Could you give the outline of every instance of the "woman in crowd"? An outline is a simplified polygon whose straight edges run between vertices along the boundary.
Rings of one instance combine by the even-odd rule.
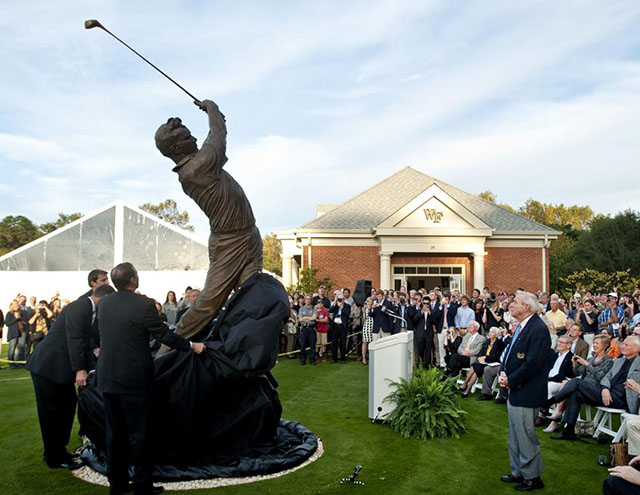
[[[168,325],[175,325],[176,316],[178,311],[178,302],[174,291],[168,291],[164,304],[162,304],[162,311],[166,316]]]
[[[485,330],[494,327],[500,326],[504,313],[497,300],[492,295],[491,299],[487,300],[486,304],[484,308],[482,319],[482,323]]]
[[[498,326],[494,326],[489,329],[488,338],[483,345],[476,361],[471,366],[471,370],[459,388],[463,392],[462,397],[465,398],[470,394],[473,386],[477,381],[479,376],[483,376],[484,370],[488,363],[498,363],[503,348],[502,341],[498,340],[499,330]]]
[[[457,352],[457,350],[461,343],[463,338],[467,331],[465,328],[461,328],[459,334],[454,327],[449,327],[447,337],[445,343],[445,361],[447,366],[452,355]]]
[[[286,327],[286,338],[287,342],[286,347],[286,352],[289,353],[293,352],[295,344],[297,332],[298,322],[298,313],[294,306],[294,300],[295,295],[289,298],[290,314]],[[287,358],[291,359],[296,357],[292,354],[288,354]]]
[[[611,343],[610,339],[604,335],[599,335],[594,338],[593,347],[594,356],[586,360],[575,354],[572,359],[574,376],[591,383],[598,385],[613,365],[613,360],[607,353]],[[566,400],[558,403],[553,415],[549,417],[552,421],[547,428],[542,431],[549,433],[554,432],[559,429],[559,425],[565,406]],[[568,380],[564,380],[561,388],[566,384]]]
[[[49,308],[47,302],[44,300],[40,300],[38,307],[28,322],[32,330],[29,336],[29,340],[34,350],[40,341],[41,342],[47,334],[52,322],[53,317],[53,313]]]
[[[26,311],[20,308],[20,304],[17,300],[13,300],[10,305],[10,309],[5,318],[5,323],[8,328],[7,338],[9,342],[9,350],[8,359],[11,361],[21,361],[25,360],[26,341],[28,333],[28,325]],[[20,364],[10,363],[10,368],[24,367],[24,365]]]
[[[155,305],[159,316],[162,321],[166,324],[168,325],[168,321],[167,316],[163,311],[163,306],[160,302],[156,301],[155,300]]]
[[[362,340],[362,363],[366,365],[368,363],[367,359],[367,355],[368,345],[372,340],[373,320],[373,312],[372,307],[373,299],[370,297],[368,297],[365,302],[362,315],[363,315]]]
[[[618,358],[621,354],[621,348],[619,342],[619,338],[613,336],[613,330],[610,328],[603,328],[600,334],[608,338],[610,342],[610,345],[607,354],[614,360]]]
[[[484,334],[483,318],[484,314],[484,303],[482,299],[478,298],[479,299],[475,299],[472,305],[472,309],[474,310],[476,323],[477,321],[480,326],[478,331],[480,334]]]

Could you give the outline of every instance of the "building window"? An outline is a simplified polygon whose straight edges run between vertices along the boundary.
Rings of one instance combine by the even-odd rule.
[[[405,286],[409,290],[413,289],[417,290],[422,288],[429,290],[438,287],[444,290],[459,290],[464,293],[466,291],[465,282],[465,269],[464,265],[393,265],[393,270],[394,286],[395,290],[399,290],[401,286]]]

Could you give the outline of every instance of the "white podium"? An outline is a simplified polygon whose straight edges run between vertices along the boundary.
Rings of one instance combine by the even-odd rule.
[[[386,397],[395,389],[390,386],[390,381],[397,381],[401,378],[410,379],[413,373],[413,342],[414,334],[412,330],[385,337],[369,344],[369,419],[381,419],[395,408],[394,403],[383,402]]]

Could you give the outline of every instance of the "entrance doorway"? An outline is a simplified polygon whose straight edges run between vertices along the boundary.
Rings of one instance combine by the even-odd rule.
[[[407,291],[414,289],[417,290],[424,288],[428,291],[436,287],[446,290],[459,290],[464,294],[465,282],[465,270],[463,265],[439,265],[403,266],[393,265],[394,289],[399,291],[401,287],[406,287]]]

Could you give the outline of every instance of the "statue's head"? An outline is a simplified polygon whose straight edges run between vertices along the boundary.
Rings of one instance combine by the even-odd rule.
[[[196,144],[196,138],[192,136],[188,128],[183,125],[180,118],[169,118],[166,123],[161,125],[155,133],[155,138],[156,146],[163,155],[173,159],[183,157],[199,151]]]

